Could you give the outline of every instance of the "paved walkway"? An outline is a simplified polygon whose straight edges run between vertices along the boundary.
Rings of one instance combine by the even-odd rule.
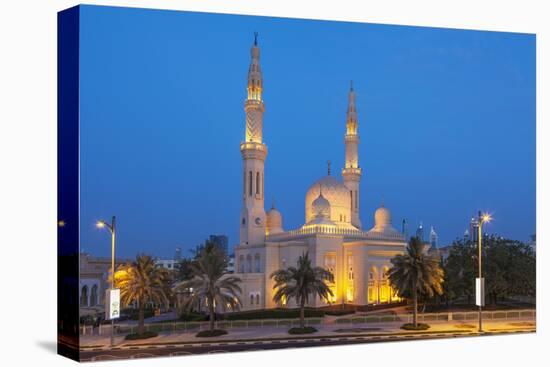
[[[319,331],[313,334],[299,335],[288,335],[288,327],[257,327],[229,329],[227,335],[208,338],[196,338],[196,331],[162,332],[156,337],[143,340],[136,340],[130,341],[124,340],[124,335],[114,337],[116,347],[121,347],[141,345],[154,345],[223,342],[236,342],[242,340],[256,340],[321,337],[354,336],[383,334],[414,334],[420,332],[414,331],[407,331],[400,329],[402,322],[383,322],[385,323],[341,324],[328,324],[314,325]],[[491,321],[484,321],[484,331],[491,332],[522,330],[535,331],[535,321],[531,319],[517,319],[515,320]],[[477,333],[477,320],[473,321],[450,321],[430,322],[430,328],[425,332],[452,332]],[[110,335],[94,335],[92,336],[81,336],[81,348],[101,348],[108,347],[110,343]]]

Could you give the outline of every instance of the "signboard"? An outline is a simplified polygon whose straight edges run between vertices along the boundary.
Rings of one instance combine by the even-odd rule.
[[[106,292],[105,303],[106,307],[105,310],[105,317],[107,320],[116,319],[120,317],[120,289],[107,289]]]
[[[476,284],[475,282],[476,290],[476,305],[479,306],[485,306],[485,295],[484,284],[485,279],[483,278],[476,278]]]

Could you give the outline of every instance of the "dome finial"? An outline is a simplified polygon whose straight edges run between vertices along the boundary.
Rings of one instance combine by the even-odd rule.
[[[354,90],[353,85],[353,80],[350,80],[350,91],[353,91]]]
[[[384,207],[384,197],[382,194],[381,199],[381,207]]]
[[[275,199],[273,194],[272,199],[272,209],[275,209]]]
[[[328,176],[332,175],[331,174],[331,161],[329,160],[327,161],[328,171]]]
[[[254,32],[254,46],[257,46],[258,34],[258,32]]]

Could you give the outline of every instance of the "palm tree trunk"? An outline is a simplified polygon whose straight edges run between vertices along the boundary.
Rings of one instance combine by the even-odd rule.
[[[418,305],[418,301],[417,288],[415,284],[413,287],[413,323],[415,328],[417,328],[417,321]]]
[[[305,306],[304,301],[301,302],[300,311],[300,327],[303,328],[305,327]]]
[[[144,307],[143,302],[139,302],[138,315],[138,334],[142,335],[144,332]]]
[[[210,325],[210,330],[213,331],[214,329],[215,316],[213,300],[209,300],[208,305],[209,307],[210,317],[209,321]]]

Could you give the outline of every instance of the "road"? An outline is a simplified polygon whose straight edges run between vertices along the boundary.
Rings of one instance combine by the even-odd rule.
[[[81,361],[92,361],[137,358],[202,354],[247,351],[269,350],[289,348],[323,346],[346,345],[366,343],[386,342],[408,340],[418,340],[480,336],[525,333],[535,332],[534,329],[516,329],[512,330],[503,330],[481,333],[466,331],[440,332],[426,332],[393,334],[369,334],[326,336],[313,336],[271,340],[244,340],[232,342],[228,341],[199,342],[182,344],[148,345],[134,345],[111,348],[101,348],[80,350]]]

